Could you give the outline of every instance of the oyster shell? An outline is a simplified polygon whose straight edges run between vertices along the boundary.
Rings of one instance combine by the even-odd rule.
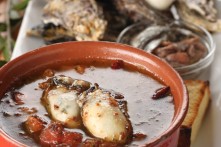
[[[78,40],[76,41],[89,40],[96,41],[102,38],[104,34],[106,28],[107,22],[103,17],[103,13],[102,9],[95,0],[49,0],[43,10],[43,20],[44,26],[38,27],[33,29],[29,34],[37,36],[41,36],[47,41],[55,40],[61,38],[68,38],[68,40]]]
[[[112,0],[115,5],[117,9],[120,13],[125,15],[125,16],[130,18],[133,22],[142,21],[142,22],[157,23],[165,24],[167,22],[174,19],[170,11],[158,11],[154,9],[149,6],[146,0],[138,0],[140,1],[134,0]]]
[[[104,36],[102,40],[111,41],[115,42],[120,32],[129,25],[130,25],[129,19],[123,15],[119,13],[112,1],[113,0],[96,0],[100,6],[102,6],[105,19],[108,22],[106,30]]]
[[[214,1],[212,0],[178,0],[180,1],[176,1],[176,5],[177,11],[181,19],[185,21],[190,22],[203,27],[212,32],[220,32],[221,30],[221,20],[217,18],[217,11],[214,6]]]

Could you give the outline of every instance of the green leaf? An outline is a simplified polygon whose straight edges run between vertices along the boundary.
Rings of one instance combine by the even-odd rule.
[[[13,6],[13,9],[19,11],[23,10],[27,7],[29,0],[23,0],[23,1]]]
[[[3,49],[5,46],[5,40],[1,35],[0,38],[0,50],[4,50]]]
[[[5,48],[3,51],[3,55],[6,61],[10,61],[11,56],[9,51],[7,51],[9,50]]]
[[[0,32],[5,32],[7,30],[7,26],[6,23],[0,23]]]
[[[6,65],[7,61],[1,60],[0,61],[0,67],[2,67],[5,63]]]
[[[10,61],[11,55],[10,49],[6,46],[3,48],[3,55],[6,61]]]

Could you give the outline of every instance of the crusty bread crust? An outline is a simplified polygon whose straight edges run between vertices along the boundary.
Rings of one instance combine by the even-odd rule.
[[[203,117],[209,104],[210,98],[210,94],[209,83],[208,81],[194,80],[185,80],[185,83],[188,91],[189,97],[189,106],[188,111],[181,128],[180,134],[179,147],[186,147],[190,146],[191,142],[193,142],[195,139],[197,135],[199,129],[201,125]]]

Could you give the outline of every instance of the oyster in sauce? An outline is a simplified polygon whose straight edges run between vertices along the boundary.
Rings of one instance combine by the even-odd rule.
[[[81,80],[72,79],[71,77],[64,76],[55,76],[49,79],[45,82],[40,84],[47,85],[45,88],[42,99],[42,102],[46,108],[49,114],[52,119],[61,123],[65,126],[71,128],[79,128],[83,124],[88,131],[94,136],[98,138],[103,139],[106,141],[121,143],[125,143],[128,139],[132,132],[132,128],[127,114],[126,105],[124,105],[122,100],[118,102],[115,98],[118,94],[114,92],[109,92],[99,88],[97,84],[93,87],[91,87],[91,83]]]
[[[85,90],[89,89],[90,85],[90,83],[85,81],[72,79],[72,78],[64,76],[56,76],[52,78],[51,78],[43,84],[47,84],[48,86],[43,93],[42,102],[46,108],[51,118],[64,124],[66,127],[73,128],[79,127],[81,124],[80,112],[80,108],[77,103],[77,100],[80,93]]]
[[[120,110],[122,109],[119,104],[117,100],[112,96],[110,92],[104,90],[97,87],[92,91],[87,93],[83,93],[78,103],[82,106],[82,110],[81,114],[83,123],[84,125],[91,134],[96,137],[108,141],[120,143],[125,143],[131,135],[132,133],[132,128],[130,122],[126,116],[123,112],[127,113],[126,112],[126,110]]]

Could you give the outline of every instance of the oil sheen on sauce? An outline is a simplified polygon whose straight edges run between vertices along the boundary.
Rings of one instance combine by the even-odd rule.
[[[133,134],[137,133],[141,133],[147,135],[145,139],[137,141],[132,141],[128,146],[136,146],[145,144],[149,141],[163,132],[168,128],[173,118],[174,114],[174,107],[173,100],[172,96],[168,96],[157,100],[154,100],[151,98],[155,91],[163,86],[163,85],[154,79],[138,72],[134,72],[122,69],[114,70],[108,67],[95,67],[91,66],[85,70],[84,74],[80,74],[70,67],[65,70],[56,70],[55,75],[62,75],[69,76],[75,79],[80,79],[94,83],[98,83],[102,88],[115,91],[123,94],[124,98],[127,102],[128,112],[133,129]],[[21,110],[22,107],[35,108],[37,111],[36,115],[40,116],[44,120],[50,122],[50,119],[44,114],[48,114],[47,113],[44,107],[41,103],[42,90],[38,86],[38,84],[46,80],[39,78],[33,81],[28,83],[14,90],[24,94],[23,100],[24,104],[22,105],[10,105],[11,97],[12,97],[10,91],[6,93],[2,100],[0,105],[1,113],[0,121],[2,128],[6,133],[14,138],[20,142],[25,144],[29,146],[37,145],[30,137],[26,136],[21,128],[21,123],[25,121],[30,114],[24,113]],[[84,135],[84,139],[88,137],[82,130],[78,129],[67,129],[76,132],[80,132]],[[11,116],[6,116],[2,112],[9,114]]]

